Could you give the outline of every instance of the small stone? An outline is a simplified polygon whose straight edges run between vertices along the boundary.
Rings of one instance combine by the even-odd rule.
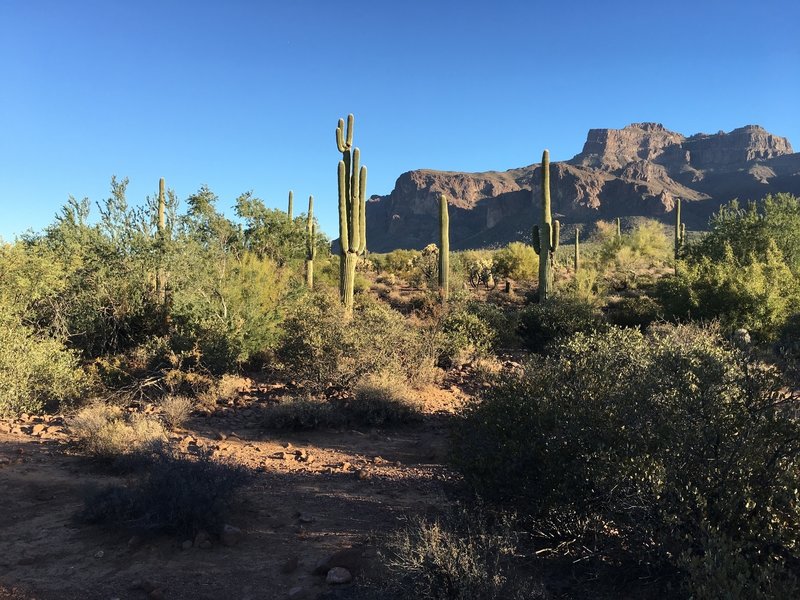
[[[228,436],[222,432],[218,432],[216,436],[216,439],[222,441],[226,440]]]
[[[243,537],[243,533],[242,530],[236,527],[225,524],[220,538],[223,545],[230,547],[237,545]]]
[[[182,550],[188,550],[192,548],[193,544],[191,540],[185,540],[181,545]]]
[[[164,600],[165,596],[164,592],[161,588],[157,588],[153,590],[148,594],[148,600]]]
[[[284,460],[286,455],[286,453],[282,451],[279,451],[269,455],[269,458],[277,460]]]
[[[94,557],[99,559],[104,557],[104,551],[102,550],[98,550],[94,555]]]
[[[304,588],[299,586],[298,586],[291,588],[288,593],[288,598],[300,598],[304,593]]]
[[[37,423],[39,424],[34,425],[32,429],[32,435],[36,436],[40,436],[41,435],[47,431],[47,426],[41,423]]]
[[[357,479],[361,480],[365,480],[369,478],[369,474],[367,470],[365,469],[357,469],[355,472]]]
[[[373,463],[376,465],[380,465],[384,463],[385,462],[383,458],[379,456],[375,456],[373,460]]]
[[[298,520],[300,523],[307,524],[312,523],[315,521],[314,517],[306,513],[299,513],[298,516]]]
[[[352,576],[349,570],[342,567],[334,567],[327,572],[326,579],[326,583],[333,585],[345,584],[352,581]]]
[[[128,540],[127,545],[129,549],[133,549],[137,548],[141,545],[143,540],[141,536],[137,535],[134,535]]]
[[[298,556],[292,556],[280,567],[280,572],[284,574],[289,574],[293,572],[297,569],[299,562]]]

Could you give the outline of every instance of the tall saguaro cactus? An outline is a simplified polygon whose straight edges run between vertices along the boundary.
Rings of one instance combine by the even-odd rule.
[[[353,147],[353,126],[354,118],[351,113],[347,119],[346,131],[344,119],[339,119],[336,131],[337,148],[342,154],[342,159],[338,165],[338,182],[340,245],[340,297],[348,314],[352,313],[356,267],[359,256],[363,255],[366,249],[366,220],[365,215],[367,170],[365,166],[359,167],[360,157],[360,150]]]
[[[440,211],[439,215],[440,233],[439,264],[438,282],[442,300],[446,302],[449,297],[449,218],[447,198],[443,194],[439,196]]]
[[[558,220],[553,221],[551,211],[549,165],[549,150],[544,150],[542,160],[542,185],[541,222],[533,227],[533,243],[534,249],[539,258],[539,296],[540,302],[546,301],[551,294],[553,279],[554,256],[559,245],[560,229],[560,224]]]
[[[165,179],[160,177],[159,184],[158,207],[157,238],[158,254],[158,263],[156,275],[156,296],[159,303],[166,303],[166,278],[164,264],[164,259],[166,239],[166,213]]]
[[[615,222],[616,230],[615,228],[615,233],[617,238],[621,238],[622,233],[621,226],[621,221],[620,217],[617,217]]]
[[[287,212],[290,223],[293,219],[293,191],[289,190],[288,201],[288,208]]]
[[[674,241],[674,257],[677,265],[681,250],[685,242],[685,223],[682,223],[681,218],[681,199],[679,198],[676,203],[675,214],[676,218],[675,222]]]
[[[573,264],[575,273],[579,272],[580,264],[580,247],[579,238],[580,230],[576,227],[575,233],[574,252],[574,260],[573,258],[574,266]]]
[[[308,212],[306,230],[306,259],[305,263],[306,269],[306,284],[309,289],[313,289],[313,276],[314,260],[316,253],[316,227],[313,218],[313,196],[309,196]]]

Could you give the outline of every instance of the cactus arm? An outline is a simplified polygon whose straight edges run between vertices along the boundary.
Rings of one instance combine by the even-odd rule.
[[[340,236],[340,253],[342,257],[349,247],[347,208],[346,183],[346,167],[344,161],[339,161],[338,166],[338,182],[339,214]]]
[[[532,245],[536,255],[540,255],[540,230],[539,225],[533,225]]]
[[[553,221],[553,226],[552,241],[550,245],[550,252],[555,253],[559,246],[560,236],[560,221],[558,220]]]
[[[359,238],[360,243],[357,251],[360,255],[366,251],[366,197],[367,167],[362,165],[360,171],[359,180],[360,184],[358,192],[359,218]]]

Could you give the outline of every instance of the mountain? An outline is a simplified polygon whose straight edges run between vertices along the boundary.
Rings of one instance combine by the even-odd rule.
[[[551,193],[554,216],[560,219],[565,237],[571,237],[571,224],[623,217],[643,216],[669,221],[677,198],[682,199],[684,219],[690,228],[703,228],[720,205],[733,199],[759,199],[768,193],[789,192],[800,196],[800,153],[794,153],[788,139],[771,134],[758,125],[749,125],[726,133],[685,135],[667,130],[659,123],[635,123],[620,129],[590,129],[582,151],[569,161],[551,163]],[[401,174],[389,196],[373,196],[367,203],[367,237],[369,251],[384,252],[399,248],[421,248],[438,239],[438,195],[444,192],[450,205],[450,244],[454,250],[502,245],[515,240],[528,240],[540,200],[541,165],[535,164],[502,172],[464,173],[421,169]]]

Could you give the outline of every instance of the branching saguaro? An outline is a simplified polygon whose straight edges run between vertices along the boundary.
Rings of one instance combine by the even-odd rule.
[[[313,196],[309,196],[308,212],[306,230],[306,258],[305,262],[306,270],[306,284],[309,289],[313,289],[314,277],[314,260],[316,253],[316,228],[313,217]]]
[[[552,290],[555,253],[559,245],[560,229],[560,222],[552,219],[550,194],[549,159],[549,150],[544,150],[542,160],[542,185],[541,222],[533,227],[533,243],[534,249],[539,258],[539,302],[544,302],[550,297]]]
[[[439,198],[440,210],[440,237],[438,281],[441,297],[444,302],[448,301],[449,295],[449,222],[448,203],[445,195],[441,194]]]
[[[346,131],[344,119],[339,119],[336,131],[337,148],[342,154],[342,159],[338,165],[338,187],[340,238],[340,297],[348,315],[352,313],[355,275],[358,258],[366,251],[366,218],[365,214],[366,196],[367,170],[365,166],[359,166],[360,158],[360,150],[353,147],[353,126],[354,118],[351,113],[347,119]]]

